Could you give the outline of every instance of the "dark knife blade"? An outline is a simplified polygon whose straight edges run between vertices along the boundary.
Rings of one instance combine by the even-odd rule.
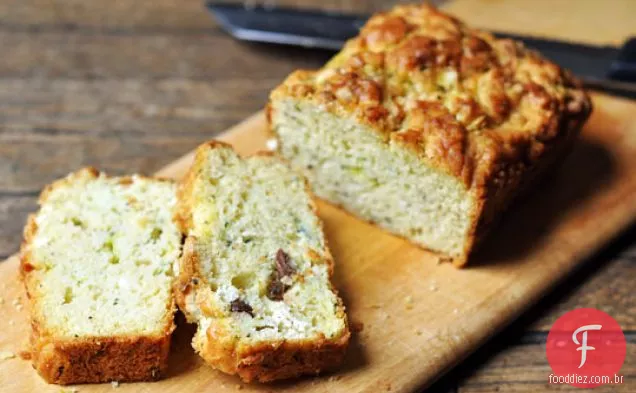
[[[348,39],[355,36],[369,17],[364,16],[296,9],[210,2],[206,5],[223,28],[234,37],[245,41],[281,44],[338,51]],[[627,97],[636,98],[636,82],[634,70],[634,39],[630,49],[630,42],[622,48],[610,46],[597,46],[497,32],[493,32],[497,37],[519,40],[529,47],[539,51],[546,57],[577,75],[590,87]]]

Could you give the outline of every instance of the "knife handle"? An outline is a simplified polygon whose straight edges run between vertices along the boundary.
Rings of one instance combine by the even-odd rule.
[[[616,60],[611,65],[608,75],[610,79],[628,82],[636,82],[636,36],[628,39],[621,49]]]

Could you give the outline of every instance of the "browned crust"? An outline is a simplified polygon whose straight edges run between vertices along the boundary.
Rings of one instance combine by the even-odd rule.
[[[207,362],[225,373],[238,375],[244,382],[271,382],[277,380],[293,378],[303,375],[316,375],[323,372],[337,369],[342,363],[348,346],[350,335],[349,329],[342,336],[328,340],[323,338],[315,340],[274,341],[251,347],[237,347],[235,342],[224,337],[220,337],[216,334],[214,325],[208,330],[207,339],[194,348]]]
[[[290,99],[314,104],[338,116],[352,118],[384,137],[387,143],[398,144],[418,155],[423,163],[458,179],[473,196],[472,223],[462,255],[452,256],[456,265],[464,265],[471,251],[517,194],[568,151],[592,110],[591,101],[578,80],[569,73],[518,42],[498,39],[488,33],[472,28],[428,5],[400,5],[387,12],[374,15],[361,30],[360,35],[349,41],[341,51],[319,71],[297,70],[272,92],[266,111],[271,133],[275,119],[275,102]],[[445,77],[448,72],[455,76],[449,84]]]
[[[34,322],[31,343],[31,357],[34,368],[47,383],[63,384],[98,383],[114,381],[126,382],[158,380],[164,375],[168,365],[168,357],[170,348],[171,330],[161,337],[108,337],[60,341],[39,333],[38,326]]]
[[[74,339],[56,338],[54,333],[46,331],[33,308],[36,295],[36,279],[32,273],[34,269],[29,245],[38,231],[34,213],[28,217],[20,252],[20,276],[24,284],[31,312],[31,326],[30,347],[28,353],[34,368],[46,382],[65,385],[85,383],[151,381],[160,379],[167,369],[171,335],[175,327],[173,319],[170,317],[163,334],[156,336],[83,337]],[[44,204],[48,196],[53,190],[79,179],[95,179],[101,174],[93,167],[86,167],[46,186],[40,194],[39,203]],[[127,176],[119,178],[122,184],[130,183],[132,178]],[[176,310],[174,301],[168,308],[171,317]],[[158,179],[142,176],[136,177],[148,180],[171,181],[167,179]]]
[[[215,311],[207,309],[205,304],[208,285],[205,277],[199,271],[199,256],[196,251],[196,237],[189,235],[186,239],[179,267],[179,274],[175,282],[174,291],[177,304],[190,322],[197,322],[197,317],[186,310],[186,303],[191,295],[202,313],[214,318],[211,326],[197,339],[198,333],[193,342],[193,347],[208,364],[225,373],[237,375],[246,382],[256,381],[267,382],[309,374],[315,374],[338,367],[342,362],[347,349],[350,336],[345,310],[342,300],[338,297],[338,314],[345,320],[345,328],[341,336],[330,339],[322,338],[315,340],[280,340],[264,342],[254,346],[243,345],[229,332],[221,315],[214,315]],[[197,148],[194,162],[179,187],[179,208],[175,219],[179,222],[184,234],[188,234],[188,228],[191,223],[191,199],[195,180],[205,162],[205,157],[209,149],[220,148],[232,148],[228,144],[217,141],[210,141]],[[332,277],[334,261],[325,243],[330,278]],[[269,157],[280,159],[269,152],[260,152],[255,154]],[[317,207],[312,198],[311,209],[317,214]],[[306,191],[311,195],[308,184],[305,179]],[[332,284],[331,288],[337,296],[337,291]]]

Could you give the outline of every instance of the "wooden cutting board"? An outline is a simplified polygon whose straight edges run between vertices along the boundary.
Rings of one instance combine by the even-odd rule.
[[[158,383],[121,384],[120,392],[193,392],[205,389],[216,392],[260,392],[283,391],[310,392],[411,392],[429,384],[502,328],[580,264],[587,257],[636,218],[636,124],[632,119],[636,103],[600,95],[594,95],[595,112],[569,159],[533,193],[517,203],[466,269],[459,270],[448,264],[440,264],[437,257],[355,218],[325,203],[319,203],[320,213],[325,222],[326,234],[336,261],[335,283],[344,298],[353,326],[363,326],[363,330],[354,335],[344,368],[337,374],[270,385],[243,385],[237,378],[224,375],[203,365],[189,345],[193,327],[181,323],[175,334],[169,376]],[[14,257],[0,264],[0,287],[2,324],[0,344],[1,358],[23,350],[29,331],[22,288],[17,278],[18,259]],[[60,387],[46,385],[23,359],[0,359],[0,383],[3,392],[60,392]],[[265,120],[260,112],[227,132],[220,138],[233,144],[241,153],[249,154],[265,147]],[[179,178],[190,164],[190,154],[160,171],[161,175]],[[109,392],[113,388],[107,384],[78,386],[79,392]]]

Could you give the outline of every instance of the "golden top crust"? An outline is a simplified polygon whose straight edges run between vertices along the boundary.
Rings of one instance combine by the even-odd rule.
[[[469,187],[483,186],[507,162],[535,162],[551,142],[579,129],[591,111],[591,103],[579,82],[566,71],[515,41],[495,38],[488,33],[474,29],[428,5],[404,5],[371,17],[357,37],[348,41],[343,50],[319,71],[297,71],[272,93],[272,101],[289,98],[309,101],[337,114],[352,117],[378,131],[389,140],[412,148],[428,162],[459,178]]]

